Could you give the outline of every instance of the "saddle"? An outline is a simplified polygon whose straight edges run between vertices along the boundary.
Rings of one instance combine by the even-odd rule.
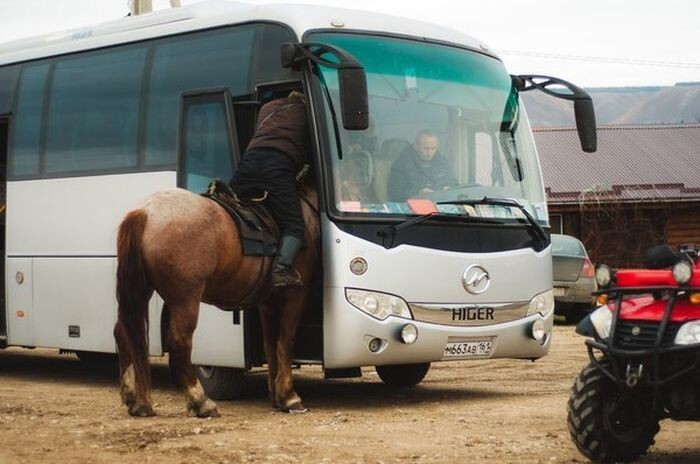
[[[279,226],[263,203],[267,195],[267,191],[259,198],[241,198],[225,183],[218,179],[212,179],[207,189],[202,195],[216,202],[226,210],[237,225],[244,255],[255,256],[273,256],[277,253],[280,234]]]

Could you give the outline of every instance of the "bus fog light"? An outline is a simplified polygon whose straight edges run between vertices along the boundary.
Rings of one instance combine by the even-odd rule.
[[[542,344],[545,340],[546,335],[546,331],[544,323],[541,319],[537,319],[537,320],[533,322],[531,329],[531,336],[537,341]]]
[[[413,324],[405,324],[401,330],[400,337],[402,342],[406,344],[412,344],[417,340],[418,336],[418,332],[417,327]]]
[[[685,285],[691,280],[693,272],[693,268],[689,262],[685,261],[680,261],[673,266],[672,271],[673,276],[677,283],[681,285]]]
[[[372,338],[368,344],[368,348],[372,353],[376,353],[377,352],[381,349],[382,345],[382,340],[379,338]]]

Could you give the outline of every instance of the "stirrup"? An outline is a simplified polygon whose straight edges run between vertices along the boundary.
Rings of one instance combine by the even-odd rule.
[[[304,284],[298,271],[292,267],[287,272],[283,273],[271,273],[271,280],[273,288],[278,288],[290,286],[303,286]]]

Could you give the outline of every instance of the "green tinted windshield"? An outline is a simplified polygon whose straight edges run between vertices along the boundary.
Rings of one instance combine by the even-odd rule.
[[[521,111],[520,100],[502,63],[495,58],[460,48],[402,39],[357,34],[326,33],[311,35],[310,41],[327,43],[344,49],[361,62],[367,74],[370,118],[370,127],[363,131],[344,131],[341,121],[330,120],[333,112],[340,115],[337,72],[333,69],[319,65],[318,70],[329,98],[329,130],[336,126],[339,132],[337,151],[329,157],[334,181],[334,204],[339,211],[385,214],[419,214],[436,211],[448,214],[467,214],[507,218],[520,217],[522,213],[507,207],[454,205],[462,200],[490,197],[517,199],[540,221],[546,222],[547,215],[539,168],[528,123]]]

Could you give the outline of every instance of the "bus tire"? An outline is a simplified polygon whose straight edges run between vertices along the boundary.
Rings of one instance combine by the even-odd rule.
[[[246,370],[239,368],[234,368],[214,366],[210,366],[194,365],[195,373],[207,395],[214,400],[226,400],[237,399],[241,397],[242,389]]]
[[[634,399],[630,396],[622,395],[613,381],[603,374],[592,362],[580,374],[573,385],[568,403],[567,421],[571,439],[582,454],[594,462],[628,462],[644,454],[654,442],[654,437],[659,430],[658,420],[654,415],[651,402],[644,399]]]
[[[417,364],[387,365],[383,366],[375,366],[376,372],[385,385],[392,387],[411,387],[416,385],[422,381],[427,374],[430,367],[430,363],[419,363]]]

